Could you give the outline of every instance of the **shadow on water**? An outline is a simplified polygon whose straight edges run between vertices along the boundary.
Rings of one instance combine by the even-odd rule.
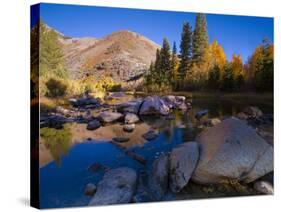
[[[66,124],[63,129],[59,130],[47,128],[41,128],[40,151],[40,188],[41,206],[42,208],[78,206],[87,205],[90,199],[89,197],[84,195],[84,191],[86,184],[90,182],[96,184],[103,178],[104,170],[91,171],[87,168],[93,164],[100,164],[104,167],[109,168],[115,168],[123,166],[131,167],[139,172],[149,170],[153,161],[162,154],[168,152],[178,144],[194,140],[197,135],[202,131],[201,127],[202,123],[194,118],[195,113],[203,109],[208,109],[209,113],[202,120],[217,117],[221,119],[234,115],[243,110],[246,106],[253,105],[257,106],[262,109],[265,113],[272,113],[273,109],[272,102],[262,101],[258,101],[251,99],[235,99],[197,98],[192,101],[193,109],[187,112],[174,111],[173,117],[141,117],[142,121],[136,125],[135,130],[131,133],[124,132],[122,124],[118,123],[102,127],[96,130],[92,131],[87,130],[85,124]],[[130,141],[121,145],[125,148],[146,158],[146,164],[144,165],[126,155],[122,149],[118,148],[110,142],[113,137],[128,137]],[[195,190],[197,191],[196,185],[190,184],[183,198],[191,198],[202,197],[201,193],[197,194]],[[159,133],[158,137],[152,141],[146,141],[141,135],[152,129]],[[224,196],[223,188],[222,187],[217,196]],[[205,188],[207,191],[213,188]],[[236,195],[243,194],[238,192]]]

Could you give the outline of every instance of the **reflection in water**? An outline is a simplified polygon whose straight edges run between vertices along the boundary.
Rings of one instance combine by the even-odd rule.
[[[61,158],[62,156],[67,154],[69,150],[70,146],[71,136],[72,136],[69,125],[66,124],[63,129],[43,128],[40,131],[40,136],[43,141],[44,145],[49,151],[52,157],[56,162],[57,165],[61,165]]]
[[[202,130],[202,121],[198,121],[194,117],[197,112],[203,109],[208,109],[209,113],[203,117],[203,121],[209,118],[218,118],[223,119],[242,111],[244,107],[251,105],[257,106],[266,113],[272,113],[273,109],[272,102],[266,101],[257,101],[250,99],[244,100],[230,99],[205,98],[201,99],[194,99],[192,103],[193,109],[183,113],[179,111],[174,111],[173,117],[141,117],[141,122],[136,124],[136,128],[132,133],[124,132],[122,123],[117,123],[101,127],[93,131],[86,130],[86,124],[66,124],[62,130],[58,130],[46,128],[41,129],[40,156],[40,187],[41,207],[45,208],[52,207],[65,207],[87,205],[89,198],[83,194],[84,187],[89,182],[97,184],[105,173],[101,171],[94,173],[87,169],[92,163],[99,163],[106,167],[113,168],[124,166],[130,167],[138,171],[146,171],[150,169],[153,161],[163,153],[168,152],[177,145],[184,142],[192,141]],[[147,161],[146,165],[141,164],[126,155],[121,149],[109,142],[115,137],[129,137],[129,142],[120,144],[131,151],[144,157]],[[158,137],[152,141],[147,141],[141,136],[150,129],[152,129],[159,133]],[[193,198],[197,195],[188,189],[188,193],[183,198]]]

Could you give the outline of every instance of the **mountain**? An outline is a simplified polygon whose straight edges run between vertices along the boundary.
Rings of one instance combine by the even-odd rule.
[[[112,77],[116,82],[126,82],[135,81],[141,78],[146,70],[147,70],[151,62],[155,60],[156,50],[160,48],[157,44],[145,37],[137,33],[125,30],[121,30],[113,33],[101,39],[86,37],[88,38],[71,38],[59,33],[59,41],[62,46],[65,62],[68,70],[71,77],[77,79],[85,76],[94,75],[98,77],[105,74]]]

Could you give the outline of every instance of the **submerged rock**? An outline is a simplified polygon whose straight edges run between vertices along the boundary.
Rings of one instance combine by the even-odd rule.
[[[149,96],[145,98],[140,108],[139,113],[141,115],[168,115],[169,113],[169,108],[162,99],[158,96]]]
[[[187,142],[173,149],[170,156],[170,188],[174,193],[178,193],[184,187],[188,184],[190,178],[197,164],[199,157],[199,146],[197,142]]]
[[[104,111],[105,112],[101,112],[98,116],[98,117],[102,122],[107,123],[113,122],[118,120],[124,116],[120,113],[116,112]]]
[[[200,145],[200,158],[197,166],[192,176],[193,180],[199,183],[219,183],[226,180],[231,180],[244,181],[248,183],[253,181],[273,170],[273,150],[271,146],[255,132],[255,130],[248,126],[245,122],[233,117],[226,119],[219,124],[215,126],[205,130],[197,136],[196,140]]]
[[[94,121],[90,121],[87,126],[88,131],[89,130],[93,130],[98,129],[101,125],[99,121],[97,120],[92,120]]]
[[[116,204],[127,203],[131,202],[133,195],[135,191],[137,178],[137,173],[133,169],[125,167],[120,167],[122,168],[113,169],[105,173],[105,174],[102,180],[98,183],[97,187],[97,191],[92,199],[90,200],[89,205],[105,205]]]
[[[125,123],[127,124],[131,124],[135,123],[139,121],[139,119],[137,115],[133,113],[127,113],[125,116]]]
[[[123,126],[123,130],[126,132],[133,132],[135,128],[135,124],[126,124]]]
[[[274,189],[271,183],[264,181],[257,181],[253,184],[255,185],[253,186],[255,190],[262,194],[270,194],[268,195],[274,194]]]
[[[151,130],[141,136],[143,137],[143,138],[149,141],[156,139],[158,136],[159,135],[155,132]]]
[[[160,157],[153,162],[151,175],[149,179],[149,187],[152,194],[155,200],[161,200],[164,196],[168,188],[168,183],[169,163],[169,159],[168,155],[161,155]]]
[[[92,183],[88,183],[86,186],[84,193],[85,195],[92,196],[94,195],[97,189],[96,185]]]

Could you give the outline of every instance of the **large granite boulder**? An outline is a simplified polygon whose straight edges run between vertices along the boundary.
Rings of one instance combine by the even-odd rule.
[[[162,199],[164,196],[168,188],[168,183],[169,163],[169,159],[168,155],[162,155],[154,161],[152,165],[152,168],[151,175],[149,179],[149,187],[151,192],[154,199],[158,201]]]
[[[254,129],[249,126],[243,120],[232,117],[223,121],[215,126],[205,130],[197,136],[196,140],[200,146],[200,158],[197,166],[192,176],[193,180],[199,183],[219,183],[228,180],[234,180],[243,181],[247,183],[251,182],[272,171],[273,171],[273,149],[267,142],[258,135]]]
[[[189,142],[182,144],[172,150],[170,157],[170,188],[174,193],[178,193],[181,189],[187,185],[194,170],[197,164],[199,157],[199,146],[197,142]]]
[[[133,169],[125,167],[120,167],[122,168],[113,169],[106,172],[102,180],[98,183],[97,188],[97,190],[93,198],[90,200],[89,205],[104,205],[128,203],[130,202],[134,193],[136,185],[137,178],[137,174]]]
[[[140,108],[139,113],[141,115],[168,115],[169,113],[169,108],[165,102],[158,96],[149,96],[145,98]]]

